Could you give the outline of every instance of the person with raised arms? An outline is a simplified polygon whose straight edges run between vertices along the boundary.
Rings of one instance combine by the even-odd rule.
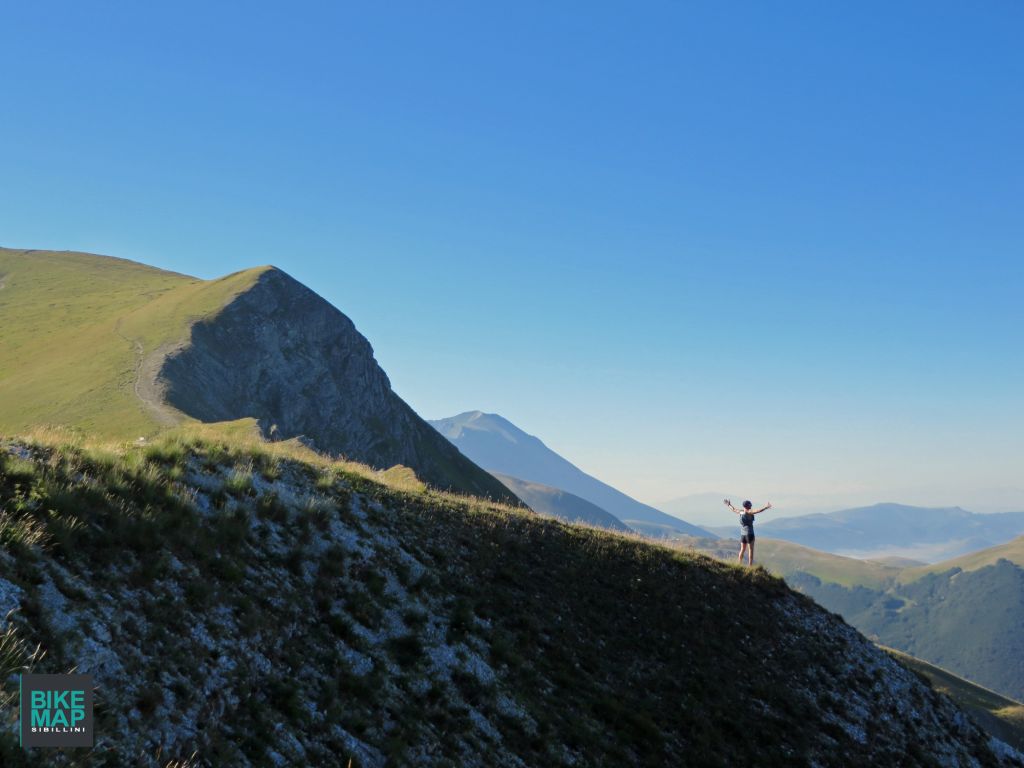
[[[755,535],[754,530],[754,516],[772,508],[770,502],[760,509],[752,510],[752,502],[748,500],[743,502],[742,509],[735,508],[729,499],[725,499],[724,503],[735,513],[740,515],[741,543],[738,560],[742,564],[745,551],[746,553],[749,567],[753,565]]]

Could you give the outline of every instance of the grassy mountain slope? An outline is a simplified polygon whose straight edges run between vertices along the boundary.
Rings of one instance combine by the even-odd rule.
[[[974,559],[974,570],[936,569],[922,572],[913,567],[914,578],[904,578],[903,573],[888,586],[843,585],[805,573],[789,574],[787,581],[829,609],[837,611],[864,633],[880,642],[941,666],[974,682],[1019,700],[1024,699],[1024,568],[1004,557],[985,565],[980,556]]]
[[[194,753],[203,765],[436,766],[772,765],[1024,765],[1024,761],[978,730],[955,706],[847,626],[760,569],[743,569],[619,535],[533,516],[519,509],[418,489],[380,485],[381,474],[325,459],[291,443],[241,445],[184,436],[141,448],[58,447],[17,442],[0,445],[0,609],[20,607],[9,630],[9,662],[28,663],[28,647],[39,642],[47,652],[35,671],[78,669],[94,674],[98,685],[97,742],[88,765],[156,765]],[[9,729],[0,736],[3,765],[70,764],[68,755],[17,750]]]
[[[492,473],[519,498],[536,512],[553,516],[568,522],[581,522],[613,530],[630,531],[628,527],[612,515],[599,507],[579,497],[556,488],[537,483],[530,482],[498,473]]]
[[[901,571],[897,568],[877,563],[844,557],[785,541],[767,538],[757,538],[756,554],[772,572],[785,576],[801,571],[812,574],[823,580],[845,586],[861,585],[873,588],[881,588],[891,583]]]
[[[633,529],[655,537],[678,534],[713,537],[709,532],[640,502],[586,473],[552,450],[538,438],[525,432],[499,415],[473,411],[429,422],[468,457],[487,470],[558,488],[580,497],[605,510]]]
[[[920,566],[928,565],[921,561],[899,556],[888,556],[869,559],[866,561],[885,566],[901,569],[901,570]]]
[[[938,563],[915,567],[907,568],[900,573],[900,582],[911,582],[930,574],[942,573],[954,569],[959,569],[963,571],[974,571],[997,563],[1001,558],[1024,568],[1024,535],[1009,542]]]
[[[115,258],[80,253],[0,250],[0,430],[20,432],[42,424],[69,425],[92,435],[126,438],[150,435],[189,418],[210,423],[254,417],[267,434],[314,439],[322,450],[349,456],[382,468],[403,463],[432,485],[514,502],[506,487],[460,454],[395,395],[368,342],[341,312],[275,267],[257,267],[208,282]]]
[[[238,273],[216,281],[203,281],[124,260],[81,253],[0,249],[0,325],[0,431],[22,431],[38,424],[67,424],[101,436],[124,437],[154,434],[160,424],[135,393],[136,373],[144,355],[162,344],[184,340],[193,321],[213,313],[254,282],[260,270]]]

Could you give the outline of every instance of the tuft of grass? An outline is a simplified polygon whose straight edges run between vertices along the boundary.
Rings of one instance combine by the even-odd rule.
[[[267,482],[273,482],[281,478],[281,461],[279,457],[265,452],[260,452],[256,457],[258,470]]]
[[[23,553],[33,548],[41,545],[48,540],[49,535],[45,528],[32,517],[27,514],[11,513],[0,511],[0,545],[17,553]]]
[[[46,655],[41,645],[33,646],[21,636],[20,631],[10,622],[13,611],[6,616],[7,623],[0,633],[0,709],[16,706],[18,693],[17,687],[8,684],[14,675],[30,671]]]
[[[14,625],[10,623],[10,615],[8,615],[8,622],[0,634],[0,682],[8,680],[12,675],[26,671],[42,657],[42,650],[38,645],[33,649],[29,643],[21,637],[19,632]]]
[[[235,467],[229,475],[224,484],[224,490],[229,494],[236,497],[244,497],[253,495],[254,491],[252,464],[242,467]]]
[[[331,492],[335,489],[338,479],[337,475],[330,469],[326,469],[317,473],[316,480],[314,484],[315,489],[320,493],[327,494]]]
[[[164,764],[164,768],[198,768],[202,765],[202,761],[199,760],[198,752],[194,752],[189,757],[181,759],[173,759]]]

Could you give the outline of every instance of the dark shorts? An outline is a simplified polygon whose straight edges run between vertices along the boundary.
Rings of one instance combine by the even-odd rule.
[[[746,544],[750,544],[754,543],[755,537],[753,533],[748,535],[741,535],[741,543]]]

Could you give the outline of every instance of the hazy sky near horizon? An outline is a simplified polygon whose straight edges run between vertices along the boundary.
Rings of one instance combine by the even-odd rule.
[[[18,3],[2,9],[6,64],[0,80],[0,246],[86,250],[129,258],[207,278],[271,262],[315,289],[350,316],[370,341],[399,394],[428,419],[473,409],[498,412],[590,472],[647,502],[707,491],[1024,509],[1024,53],[1024,4],[995,0],[987,3],[391,3],[374,7],[334,3]]]

